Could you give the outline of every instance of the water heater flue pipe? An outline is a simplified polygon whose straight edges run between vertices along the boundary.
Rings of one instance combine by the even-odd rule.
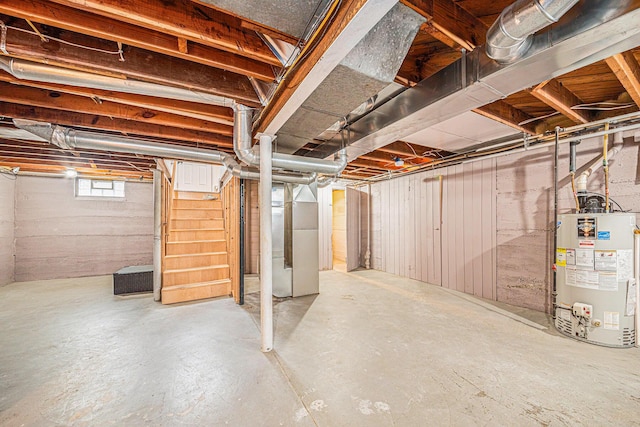
[[[575,177],[576,168],[577,160],[577,146],[581,141],[572,141],[570,144],[570,172],[572,191],[576,207],[576,213],[580,213],[580,206],[579,199],[577,193]]]
[[[592,173],[596,171],[603,166],[603,156],[602,156],[589,165],[586,170],[579,175],[576,181],[576,187],[578,193],[587,193],[587,183],[588,179]],[[606,152],[608,159],[613,158],[616,154],[620,152],[622,148],[622,144],[620,143],[622,138],[622,134],[618,132],[619,133],[614,134],[614,143],[616,143],[611,149]]]
[[[343,171],[347,164],[347,156],[344,149],[335,154],[333,161],[279,153],[272,153],[272,163],[273,167],[291,171],[302,172],[313,172],[321,174],[337,176]],[[234,119],[234,150],[239,160],[250,166],[260,166],[260,154],[252,148],[252,121],[253,109],[237,103],[234,107],[235,112]]]
[[[531,46],[533,34],[551,24],[556,22],[570,9],[576,4],[579,0],[518,0],[504,9],[500,16],[493,24],[487,32],[486,52],[489,57],[501,63],[509,63],[521,58]]]

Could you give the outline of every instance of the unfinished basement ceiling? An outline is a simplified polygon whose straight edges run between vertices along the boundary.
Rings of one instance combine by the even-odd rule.
[[[400,9],[414,22],[404,34],[411,42],[398,50],[404,59],[393,66],[394,74],[383,80],[394,80],[396,86],[410,90],[483,46],[487,30],[511,0],[418,1],[414,0],[369,2],[320,0],[296,2],[278,1],[236,2],[221,0],[177,1],[143,0],[30,0],[26,1],[0,1],[0,19],[6,27],[5,53],[0,54],[0,60],[18,59],[91,72],[98,75],[149,82],[227,98],[262,110],[255,129],[266,128],[296,95],[296,89],[305,85],[305,77],[326,57],[341,31],[353,31],[349,23],[374,27],[382,17],[366,22],[371,10]],[[144,156],[64,150],[32,138],[15,136],[12,118],[38,120],[71,127],[144,138],[168,144],[232,151],[232,110],[225,106],[215,106],[193,100],[177,101],[152,94],[133,94],[115,89],[20,79],[0,70],[0,167],[32,171],[57,172],[71,166],[88,175],[149,178],[153,160]],[[563,74],[549,70],[551,77],[493,101],[432,122],[353,157],[343,175],[357,180],[412,168],[480,143],[517,133],[537,134],[551,129],[636,111],[640,103],[640,50],[637,43],[619,43],[626,51],[585,62]],[[352,96],[335,111],[325,111],[333,120],[310,121],[317,126],[287,147],[282,135],[280,149],[318,158],[334,149],[317,137],[322,130],[346,115],[385,85],[380,84]],[[640,6],[639,0],[621,2],[581,1],[553,29],[576,19],[581,10],[610,12],[613,5],[630,14]],[[304,53],[292,67],[286,70],[274,50],[275,46],[300,45]],[[345,90],[327,80],[315,98],[344,95]],[[285,78],[265,107],[256,89],[274,87],[286,72]],[[300,121],[295,119],[281,133],[298,136]],[[304,42],[305,30],[320,25],[318,35]],[[322,24],[315,19],[326,9],[331,12]],[[376,56],[364,55],[375,66]],[[349,135],[343,143],[353,142]]]

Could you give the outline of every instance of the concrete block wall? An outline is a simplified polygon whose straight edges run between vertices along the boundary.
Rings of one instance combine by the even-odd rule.
[[[510,304],[547,312],[551,310],[551,274],[553,239],[553,149],[544,149],[498,158],[497,167],[497,255],[498,259],[497,278],[497,299]],[[610,162],[610,196],[626,210],[640,213],[640,167],[638,161],[638,144],[630,137],[624,140],[623,148]],[[569,144],[562,144],[559,153],[559,213],[570,213],[574,205],[569,174]],[[584,139],[578,146],[578,172],[602,155],[602,138]],[[604,193],[603,172],[601,168],[592,174],[588,182],[588,191]]]
[[[15,262],[14,258],[15,250],[14,234],[15,208],[15,196],[16,180],[14,176],[9,174],[0,174],[0,286],[10,283],[14,281]]]
[[[16,182],[15,231],[16,246],[15,253],[15,281],[22,281],[110,274],[125,266],[152,264],[153,236],[153,189],[150,183],[127,182],[125,186],[125,198],[121,200],[93,198],[75,198],[74,193],[74,181],[69,179],[20,176]]]

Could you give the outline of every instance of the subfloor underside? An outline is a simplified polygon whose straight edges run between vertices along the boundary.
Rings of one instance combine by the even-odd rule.
[[[269,354],[260,353],[258,294],[249,294],[244,308],[227,298],[170,306],[154,303],[149,295],[113,297],[110,277],[18,283],[0,287],[0,425],[155,425],[314,426],[537,425],[640,425],[640,351],[636,349],[611,349],[590,345],[559,336],[542,316],[518,310],[517,314],[437,287],[375,271],[346,272],[321,272],[321,292],[318,296],[274,300],[275,351]]]

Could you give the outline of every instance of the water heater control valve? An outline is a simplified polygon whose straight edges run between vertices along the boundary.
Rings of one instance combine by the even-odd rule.
[[[590,305],[583,303],[574,303],[573,306],[573,314],[577,317],[581,317],[586,319],[590,319],[593,309],[592,310],[592,305]]]

